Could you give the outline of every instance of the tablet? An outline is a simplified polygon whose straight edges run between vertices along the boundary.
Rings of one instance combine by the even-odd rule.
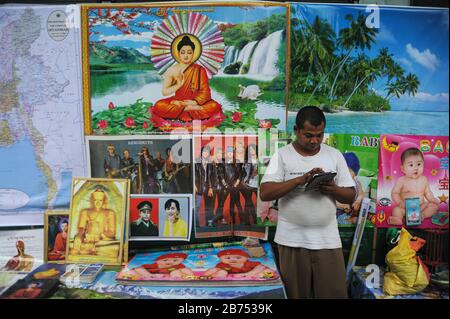
[[[321,183],[326,183],[334,179],[334,177],[338,174],[335,172],[326,172],[328,173],[316,174],[314,175],[310,182],[306,184],[305,189],[305,191],[309,191],[316,190],[318,189]]]

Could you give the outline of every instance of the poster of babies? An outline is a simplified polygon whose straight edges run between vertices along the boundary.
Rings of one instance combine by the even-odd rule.
[[[449,190],[449,182],[448,153],[449,147],[448,136],[419,136],[397,135],[380,135],[380,150],[378,180],[376,221],[377,227],[393,227],[412,226],[420,228],[448,228],[449,213],[448,208]]]

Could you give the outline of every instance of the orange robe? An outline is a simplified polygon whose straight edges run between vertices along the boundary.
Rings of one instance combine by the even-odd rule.
[[[182,87],[178,89],[173,97],[162,99],[156,102],[152,109],[152,113],[165,119],[169,119],[180,120],[185,122],[189,122],[195,120],[205,120],[218,113],[222,113],[222,108],[220,104],[211,99],[211,94],[206,71],[204,67],[196,64],[191,64],[184,72],[185,81]],[[186,100],[194,100],[202,107],[201,110],[195,111],[184,111],[185,106],[176,106],[170,103],[175,100],[183,101]]]

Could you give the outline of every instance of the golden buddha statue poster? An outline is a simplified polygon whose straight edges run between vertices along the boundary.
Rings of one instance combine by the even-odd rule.
[[[127,211],[128,207],[129,181],[125,179],[102,179],[74,178],[72,184],[72,197],[69,224],[68,240],[66,261],[74,263],[101,263],[109,265],[120,265],[124,256],[124,248],[128,232]]]

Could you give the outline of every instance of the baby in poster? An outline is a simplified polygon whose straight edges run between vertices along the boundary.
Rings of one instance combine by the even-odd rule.
[[[376,224],[380,227],[398,227],[415,225],[420,228],[448,228],[448,137],[430,136],[381,135],[379,169]],[[413,211],[409,208],[416,206],[420,212]],[[417,205],[410,205],[416,200]]]

